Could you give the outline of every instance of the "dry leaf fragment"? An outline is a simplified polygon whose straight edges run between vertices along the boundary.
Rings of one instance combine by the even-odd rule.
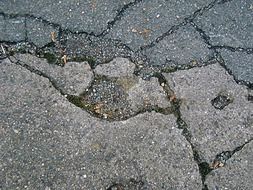
[[[215,169],[220,168],[218,167],[223,167],[224,165],[225,164],[221,162],[217,160],[215,161],[211,164],[210,168]]]
[[[104,104],[99,103],[95,105],[94,109],[95,113],[101,114],[99,113],[101,113],[101,109],[103,105]]]
[[[1,46],[4,56],[6,53],[4,48],[1,43]]]
[[[174,93],[170,98],[170,101],[175,101],[176,99],[176,97]]]
[[[147,29],[143,29],[145,30],[139,32],[139,34],[143,36],[144,39],[147,39],[149,37],[151,30]]]
[[[62,58],[64,65],[67,63],[67,56],[65,55],[64,54]]]
[[[51,33],[51,38],[52,42],[56,42],[56,32],[54,31],[52,32]]]

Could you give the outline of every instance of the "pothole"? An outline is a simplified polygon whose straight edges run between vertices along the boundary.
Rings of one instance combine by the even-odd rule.
[[[223,109],[231,103],[233,102],[233,100],[229,95],[223,94],[219,94],[217,97],[212,100],[211,101],[212,105],[217,109],[221,110]]]
[[[119,120],[122,119],[127,118],[134,114],[134,113],[131,109],[129,103],[127,99],[127,95],[122,85],[117,84],[116,80],[111,80],[104,78],[95,78],[92,86],[85,93],[81,95],[81,101],[88,103],[90,105],[89,110],[94,113],[106,119],[115,119]]]

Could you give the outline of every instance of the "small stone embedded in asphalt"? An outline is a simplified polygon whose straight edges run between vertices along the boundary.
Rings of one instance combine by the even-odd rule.
[[[94,70],[94,71],[96,74],[105,76],[110,77],[123,77],[132,76],[134,72],[135,68],[135,64],[130,61],[126,58],[122,58],[118,57],[119,58],[115,58],[110,62],[105,64],[101,64],[97,66]]]
[[[5,60],[0,65],[0,92],[5,92],[0,95],[0,149],[1,165],[0,176],[5,176],[0,179],[2,189],[70,189],[105,189],[115,184],[122,184],[126,187],[130,186],[133,178],[136,182],[141,181],[141,187],[148,189],[172,189],[181,190],[186,186],[190,189],[201,189],[201,179],[197,165],[194,161],[191,146],[181,134],[182,131],[177,128],[176,119],[173,115],[165,115],[153,112],[141,114],[123,121],[109,122],[93,117],[85,111],[73,105],[52,86],[48,79],[31,72],[20,66]],[[19,131],[17,134],[14,130]]]
[[[227,71],[218,64],[214,64],[198,68],[193,68],[189,70],[179,71],[172,73],[164,74],[170,86],[175,93],[176,97],[181,100],[180,110],[182,119],[186,122],[188,128],[192,136],[191,140],[194,146],[197,147],[202,160],[210,163],[214,160],[216,156],[224,151],[231,151],[243,144],[247,141],[252,138],[253,134],[252,119],[253,121],[253,111],[252,106],[247,99],[248,91],[246,87],[238,84],[234,81],[233,77],[229,75]],[[224,109],[217,109],[212,105],[212,101],[217,97],[217,94],[224,94],[224,93],[233,98],[233,102],[229,103]],[[216,102],[215,105],[221,108],[222,104]]]
[[[200,65],[206,62],[212,58],[214,53],[213,50],[210,50],[207,45],[196,30],[190,25],[187,25],[180,28],[171,35],[167,36],[163,39],[156,45],[144,50],[143,52],[147,57],[152,65],[164,65],[169,67],[172,66],[188,65],[192,65],[196,66],[196,63]]]
[[[253,189],[252,179],[253,177],[253,169],[252,165],[253,159],[252,148],[253,150],[253,145],[252,140],[251,142],[244,146],[243,149],[237,152],[226,162],[226,166],[222,168],[215,170],[214,170],[208,175],[207,176],[205,183],[207,185],[208,189],[238,189],[249,190]]]
[[[220,109],[221,110],[231,103],[232,103],[233,99],[226,95],[219,94],[217,97],[212,100],[211,101],[212,104],[216,109]]]
[[[225,151],[217,155],[216,156],[213,162],[210,167],[212,169],[217,169],[217,168],[225,166],[227,160],[230,159],[233,153],[232,151]]]

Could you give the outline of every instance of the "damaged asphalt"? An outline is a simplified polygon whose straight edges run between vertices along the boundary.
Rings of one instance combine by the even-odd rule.
[[[103,189],[107,190],[170,189],[188,189],[213,190],[234,189],[251,190],[253,174],[253,100],[253,28],[252,24],[253,4],[250,0],[172,0],[126,0],[122,1],[70,0],[53,1],[49,0],[1,0],[0,5],[0,150],[0,189],[40,189],[44,190],[63,189]]]

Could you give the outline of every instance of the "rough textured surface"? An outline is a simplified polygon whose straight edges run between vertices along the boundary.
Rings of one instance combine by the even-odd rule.
[[[95,108],[94,110],[96,114],[102,115],[104,118],[125,119],[137,114],[137,113],[144,112],[148,110],[167,109],[168,111],[162,110],[167,113],[169,110],[171,105],[165,91],[159,83],[157,78],[153,78],[153,77],[149,80],[144,80],[141,78],[134,75],[135,64],[131,62],[125,58],[116,58],[110,62],[106,64],[99,65],[93,70],[97,75],[92,85],[83,96],[85,103],[92,104]]]
[[[160,86],[157,78],[151,78],[150,81],[146,81],[140,78],[137,84],[133,86],[133,87],[129,89],[128,94],[129,95],[128,100],[130,101],[131,107],[134,110],[140,110],[140,108],[151,106],[157,106],[161,108],[165,108],[170,106],[170,103],[163,88]]]
[[[247,83],[253,84],[253,54],[249,54],[242,52],[232,52],[228,50],[220,50],[222,58],[224,59],[224,63],[227,68],[228,68],[238,81],[243,81]]]
[[[0,89],[2,93],[1,98],[0,110],[1,116],[0,133],[1,137],[0,154],[2,162],[0,166],[1,188],[8,189],[105,189],[116,184],[127,186],[133,184],[150,189],[182,189],[186,187],[190,189],[201,189],[201,182],[196,163],[193,160],[193,156],[190,145],[181,134],[180,130],[176,126],[176,119],[173,115],[167,116],[153,112],[142,114],[125,121],[115,122],[110,122],[98,120],[70,103],[53,88],[48,80],[6,60],[0,64],[0,80],[1,84]]]
[[[252,183],[253,173],[253,166],[252,168],[253,156],[252,151],[253,147],[253,143],[251,141],[249,144],[245,145],[243,149],[240,151],[234,154],[232,158],[228,160],[226,166],[223,168],[221,168],[212,172],[207,176],[206,183],[208,187],[208,189],[212,190],[217,189],[236,189],[251,190],[253,187]]]
[[[147,49],[143,53],[149,58],[152,65],[162,65],[172,66],[192,64],[202,63],[207,61],[213,56],[213,52],[209,49],[207,44],[203,40],[197,31],[192,27],[192,26],[188,25],[181,28],[177,31],[161,40],[157,45]]]
[[[235,1],[237,0],[222,4],[217,4],[215,7],[196,19],[196,23],[206,32],[210,39],[213,45],[222,45],[238,47],[253,47],[253,36],[252,13],[252,0]],[[251,22],[244,22],[250,18]]]
[[[253,137],[253,125],[252,121],[253,117],[253,105],[247,100],[248,92],[246,87],[237,84],[229,74],[222,67],[217,64],[212,65],[200,68],[194,68],[187,71],[180,71],[169,74],[164,74],[168,80],[169,84],[174,91],[177,97],[182,100],[182,104],[180,108],[182,118],[186,123],[192,135],[192,141],[201,153],[203,161],[211,162],[215,157],[215,156],[223,151],[231,151]],[[216,97],[222,95],[226,96],[232,101],[222,109],[218,109],[213,106],[212,102]]]
[[[44,190],[63,189],[105,189],[109,190],[178,189],[252,189],[250,168],[241,160],[233,167],[230,162],[246,150],[246,155],[251,155],[251,143],[245,146],[245,141],[252,140],[253,107],[252,58],[252,16],[253,5],[251,0],[88,0],[0,0],[0,145],[0,189],[40,189]],[[249,156],[241,156],[246,160],[250,160]]]
[[[63,37],[67,40],[65,45],[66,49],[66,53],[68,57],[81,58],[87,58],[93,62],[97,63],[95,64],[101,63],[105,63],[109,62],[116,57],[129,57],[133,54],[132,53],[125,45],[117,41],[114,41],[110,39],[102,38],[96,38],[93,36],[89,36],[84,34],[80,35],[69,34]]]
[[[114,27],[108,35],[109,38],[118,39],[129,45],[133,49],[137,49],[141,46],[146,45],[153,41],[162,34],[166,32],[173,26],[182,23],[183,19],[192,14],[197,10],[211,2],[212,1],[207,0],[203,1],[204,0],[191,1],[193,0],[175,0],[171,1],[161,0],[156,0],[152,1],[144,1],[132,8],[126,11],[132,14],[125,14],[121,19],[118,24]]]
[[[94,71],[96,74],[105,76],[110,77],[122,77],[133,76],[133,75],[135,68],[135,64],[129,61],[128,59],[124,58],[115,58],[110,62],[106,64],[98,65],[94,70]]]

